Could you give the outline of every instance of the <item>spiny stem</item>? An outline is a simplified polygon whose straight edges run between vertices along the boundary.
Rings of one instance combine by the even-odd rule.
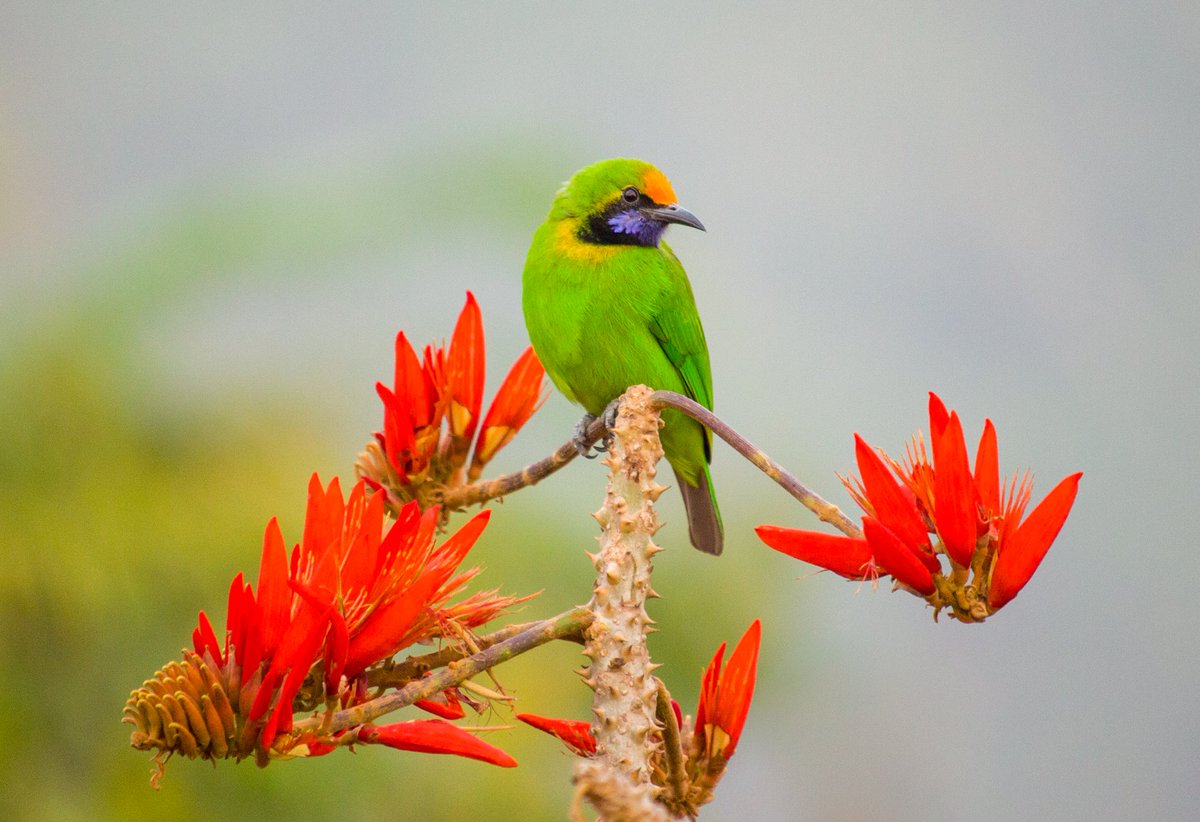
[[[841,512],[837,506],[825,500],[806,486],[801,481],[706,408],[688,397],[669,391],[656,391],[651,398],[651,404],[661,408],[673,408],[698,421],[727,443],[816,515],[822,521],[828,523],[852,538],[861,538],[862,531]]]
[[[593,620],[593,614],[588,607],[582,606],[545,620],[534,623],[515,635],[494,644],[470,656],[447,662],[445,667],[428,676],[415,680],[392,692],[365,703],[333,713],[326,726],[322,727],[325,717],[318,716],[296,722],[293,733],[320,730],[332,733],[358,726],[443,691],[520,654],[554,640],[580,636]]]
[[[659,413],[649,406],[650,388],[635,385],[622,396],[606,463],[610,469],[604,505],[594,515],[603,530],[597,554],[590,555],[596,575],[591,606],[597,618],[585,634],[585,654],[590,660],[586,683],[594,691],[592,731],[596,741],[595,758],[638,785],[651,784],[652,735],[655,729],[656,684],[646,638],[652,622],[644,607],[652,594],[651,579],[654,555],[661,550],[651,539],[660,526],[653,503],[666,488],[655,482],[655,466],[662,456]]]

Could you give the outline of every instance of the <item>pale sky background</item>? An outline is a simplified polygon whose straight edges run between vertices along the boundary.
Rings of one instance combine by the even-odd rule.
[[[1200,271],[1200,7],[1193,3],[806,3],[728,7],[665,3],[511,4],[491,9],[374,2],[323,10],[282,4],[194,4],[168,12],[159,4],[4,4],[0,9],[0,347],[30,336],[77,300],[104,300],[138,365],[114,377],[130,404],[148,409],[191,406],[217,393],[251,411],[263,393],[314,416],[344,472],[379,416],[371,385],[389,372],[390,337],[402,326],[419,342],[448,334],[467,287],[483,305],[494,384],[525,343],[518,292],[525,249],[555,190],[575,169],[605,156],[634,155],[659,164],[709,231],[668,233],[693,282],[712,354],[717,412],[822,492],[852,509],[833,472],[852,468],[854,430],[896,454],[925,420],[926,391],[937,390],[976,438],[987,415],[999,428],[1001,471],[1036,470],[1035,500],[1071,471],[1085,472],[1074,513],[1032,584],[986,626],[939,624],[906,595],[872,592],[779,560],[752,537],[759,522],[815,527],[811,518],[722,447],[714,467],[730,542],[717,563],[690,555],[677,502],[669,500],[658,610],[661,644],[688,633],[687,676],[756,615],[765,621],[761,684],[737,758],[704,820],[1186,819],[1200,806],[1200,647],[1194,591],[1200,560],[1186,514],[1196,508]],[[259,251],[223,258],[203,248],[170,272],[136,271],[140,253],[196,207],[253,219]],[[499,514],[556,517],[566,563],[582,563],[602,485],[599,467],[574,468],[549,491],[519,495]],[[578,412],[556,395],[514,447],[509,467],[551,451],[568,433]],[[739,597],[719,630],[671,606],[672,584],[681,573],[716,597]],[[569,759],[550,778],[566,796]],[[435,766],[421,780],[432,790],[441,783]],[[150,672],[130,670],[130,688]]]

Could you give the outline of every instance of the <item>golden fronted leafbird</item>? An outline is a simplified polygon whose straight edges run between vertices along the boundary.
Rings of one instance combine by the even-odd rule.
[[[532,345],[553,382],[568,398],[595,416],[631,385],[642,384],[683,394],[712,409],[712,385],[709,355],[690,284],[679,261],[661,237],[671,223],[704,229],[698,217],[678,205],[670,182],[656,167],[636,159],[611,159],[582,169],[558,192],[546,220],[535,233],[523,273],[523,309]],[[711,435],[701,424],[669,408],[663,412],[662,444],[683,495],[693,545],[714,556],[723,550],[723,529],[710,477]]]

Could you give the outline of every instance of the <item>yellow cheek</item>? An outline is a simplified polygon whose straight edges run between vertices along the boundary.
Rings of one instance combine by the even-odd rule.
[[[584,242],[578,239],[577,235],[579,224],[578,219],[567,219],[559,223],[556,230],[556,250],[564,256],[575,261],[597,264],[611,260],[622,247],[617,245],[603,245]]]

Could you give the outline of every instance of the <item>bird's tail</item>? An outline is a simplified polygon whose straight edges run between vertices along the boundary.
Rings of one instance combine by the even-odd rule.
[[[690,540],[695,547],[706,554],[721,555],[723,548],[724,532],[708,465],[703,465],[698,475],[698,484],[690,484],[676,469],[675,474],[678,485],[682,493],[688,519]]]

